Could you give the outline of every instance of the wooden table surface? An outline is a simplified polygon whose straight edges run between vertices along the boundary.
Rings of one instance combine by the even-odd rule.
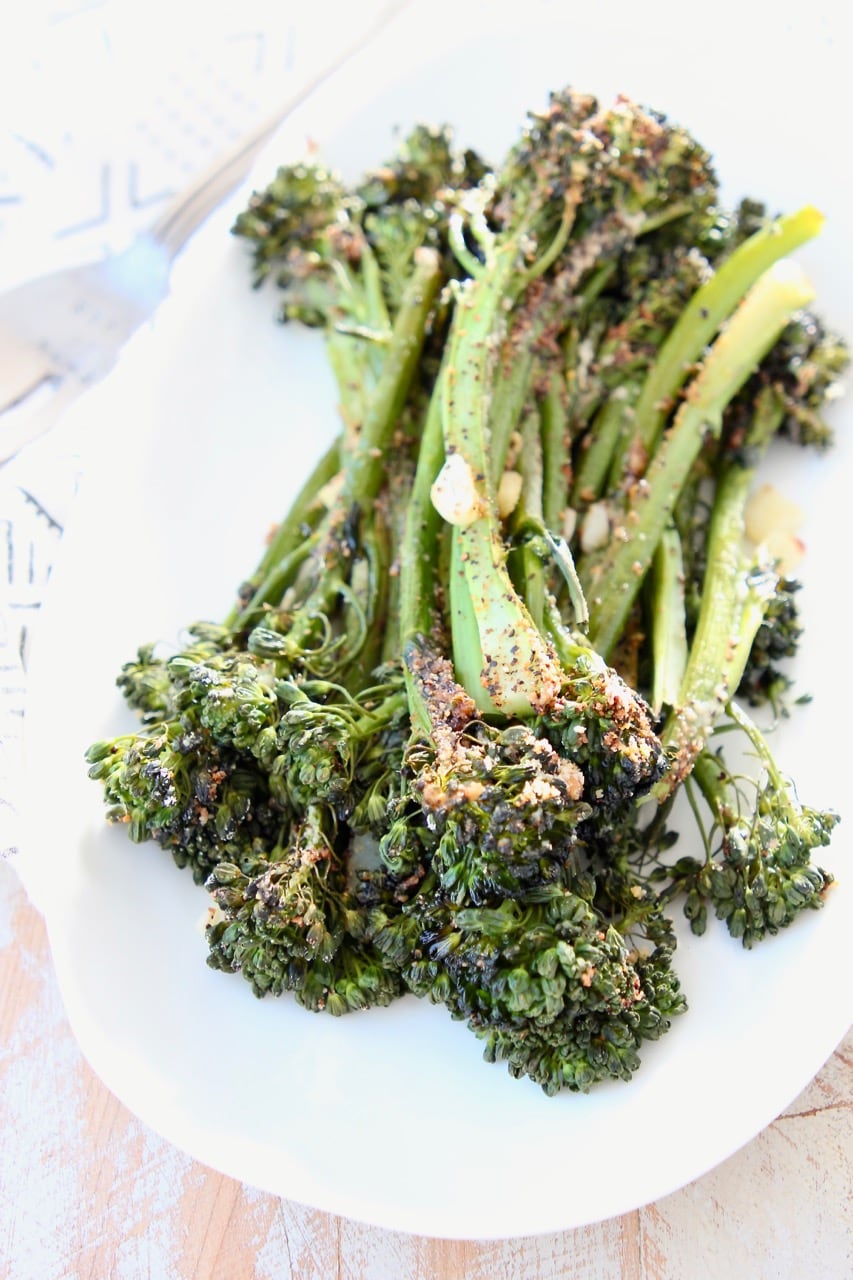
[[[28,900],[11,865],[0,864],[0,1279],[23,1280],[558,1280],[842,1280],[853,1275],[853,1033],[848,1036],[808,1089],[770,1127],[721,1166],[673,1195],[619,1218],[565,1233],[494,1242],[444,1241],[379,1229],[282,1200],[210,1171],[147,1129],[106,1089],[84,1061],[63,1012],[41,917]]]

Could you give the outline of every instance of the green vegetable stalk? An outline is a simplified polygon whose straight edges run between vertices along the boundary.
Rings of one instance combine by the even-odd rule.
[[[583,579],[590,607],[590,638],[605,656],[613,651],[667,524],[707,437],[719,436],[725,409],[776,342],[792,316],[813,299],[813,289],[796,266],[782,262],[764,274],[743,298],[692,380],[672,424],[656,450],[644,476],[630,494],[618,536],[611,540],[602,556],[586,569]]]

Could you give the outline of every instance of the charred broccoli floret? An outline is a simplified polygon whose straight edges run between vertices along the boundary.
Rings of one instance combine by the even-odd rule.
[[[405,974],[412,991],[444,1005],[483,1041],[485,1060],[504,1062],[513,1077],[529,1077],[551,1095],[563,1089],[586,1092],[594,1083],[610,1078],[629,1080],[639,1066],[642,1042],[657,1039],[685,1007],[667,948],[660,947],[645,956],[637,953],[594,903],[594,884],[565,871],[530,898],[477,906],[442,896],[426,903],[419,917],[419,956]]]
[[[196,882],[202,883],[220,860],[251,866],[278,831],[283,816],[281,806],[271,793],[268,779],[248,756],[217,745],[208,735],[178,720],[152,726],[145,734],[131,734],[94,744],[88,749],[89,775],[102,783],[108,821],[125,824],[133,842],[153,840],[171,853],[178,867],[189,867]]]
[[[291,991],[304,1007],[338,1014],[388,1002],[405,990],[397,967],[388,964],[373,947],[369,923],[379,904],[392,916],[400,907],[395,878],[384,870],[378,855],[378,842],[385,830],[384,817],[401,768],[406,735],[406,703],[400,672],[387,671],[385,683],[363,692],[357,700],[340,687],[318,682],[288,683],[278,693],[286,710],[264,745],[264,765],[293,810],[293,819],[282,825],[275,845],[247,869],[226,861],[215,866],[206,884],[216,906],[207,929],[210,966],[242,975],[258,996]]]
[[[749,744],[758,758],[761,772],[757,783],[752,777],[737,778],[725,764],[721,750],[704,749],[691,775],[710,809],[712,821],[705,858],[681,857],[671,869],[658,871],[658,879],[669,877],[670,889],[685,893],[684,909],[696,934],[705,931],[709,908],[747,948],[790,925],[803,910],[822,908],[834,877],[811,860],[815,851],[828,845],[839,815],[830,810],[820,811],[800,803],[790,780],[783,776],[761,730],[735,703],[728,710],[728,718],[746,734]]]
[[[207,926],[210,967],[243,976],[258,997],[291,992],[298,1003],[313,1011],[326,1011],[334,1015],[388,1003],[403,992],[401,979],[372,946],[365,925],[366,913],[361,909],[349,851],[341,844],[347,837],[332,821],[328,808],[311,805],[300,820],[290,827],[286,843],[270,849],[267,857],[247,874],[229,862],[218,863],[207,883],[216,907]]]
[[[381,848],[385,864],[397,871],[412,864],[412,835],[419,825],[431,852],[425,876],[409,876],[400,908],[390,912],[381,904],[371,912],[371,935],[377,948],[400,972],[408,990],[445,1007],[483,1041],[486,1060],[504,1060],[513,1076],[527,1075],[551,1094],[563,1088],[578,1091],[608,1077],[629,1078],[638,1065],[641,1042],[660,1036],[684,1005],[671,961],[673,938],[652,898],[641,906],[631,890],[617,896],[612,876],[603,895],[591,867],[585,834],[592,807],[582,800],[583,773],[526,725],[488,726],[479,719],[473,702],[453,678],[449,663],[420,644],[409,649],[408,669],[417,704],[417,723],[430,722],[429,734],[415,733],[405,761],[421,811],[394,825]],[[638,949],[640,936],[651,945]]]
[[[802,585],[798,579],[782,575],[777,578],[773,594],[768,601],[761,624],[756,633],[736,694],[753,707],[769,705],[778,713],[783,710],[794,681],[785,664],[796,656],[803,631],[797,597]]]

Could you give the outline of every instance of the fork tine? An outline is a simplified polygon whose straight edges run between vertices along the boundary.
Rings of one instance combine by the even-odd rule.
[[[27,399],[45,381],[55,375],[58,371],[45,352],[33,344],[23,340],[5,328],[0,328],[0,416],[4,414]]]
[[[66,410],[81,393],[84,384],[75,376],[69,373],[60,382],[47,378],[35,390],[32,394],[0,413],[0,467],[4,466],[21,451],[24,446],[44,435],[59,422]]]

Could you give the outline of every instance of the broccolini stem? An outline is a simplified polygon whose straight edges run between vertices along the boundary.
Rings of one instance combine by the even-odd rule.
[[[695,781],[699,791],[708,805],[714,818],[725,831],[738,816],[726,804],[724,800],[725,790],[720,781],[725,781],[726,785],[732,783],[727,769],[722,760],[706,747],[698,754],[691,771],[691,781]],[[710,842],[706,835],[704,843],[706,847],[706,860],[710,861],[712,854]],[[697,807],[693,812],[701,829],[701,823]],[[674,889],[678,887],[675,881]]]
[[[775,797],[792,796],[791,785],[783,775],[762,731],[741,705],[732,700],[726,708],[728,716],[739,729],[744,733],[767,775],[770,790]],[[797,803],[789,804],[788,822],[795,829],[799,827],[798,818],[801,812]]]
[[[408,393],[421,352],[425,328],[439,284],[439,259],[433,251],[426,249],[417,254],[415,268],[387,347],[383,349],[382,371],[370,397],[362,426],[354,441],[339,438],[319,461],[278,528],[249,584],[255,589],[248,603],[233,608],[225,624],[238,630],[255,622],[264,606],[277,606],[296,569],[320,543],[318,536],[306,538],[306,526],[310,528],[328,509],[317,497],[322,489],[344,466],[343,506],[338,505],[322,525],[326,536],[338,536],[334,524],[355,509],[370,508],[384,475],[383,451],[387,446]],[[378,276],[371,290],[368,270],[365,289],[370,298],[379,288]],[[306,611],[300,626],[312,629],[315,623]],[[332,595],[340,587],[335,575],[329,574]],[[383,303],[376,320],[388,319]]]
[[[751,457],[749,466],[737,458],[726,465],[718,483],[708,534],[706,574],[703,581],[701,605],[683,677],[660,738],[673,763],[655,788],[658,801],[669,796],[691,770],[696,759],[705,746],[716,721],[738,688],[752,644],[775,586],[776,574],[755,566],[754,555],[745,549],[743,538],[745,508],[755,476],[756,464],[778,425],[780,412],[772,392],[759,401],[758,411],[749,434],[745,456]]]
[[[518,464],[522,479],[521,494],[512,515],[512,529],[514,545],[508,555],[510,575],[538,630],[543,631],[545,597],[547,589],[545,566],[542,556],[531,543],[530,536],[544,528],[542,493],[544,482],[543,454],[541,433],[543,416],[534,408],[527,415],[521,428],[521,450]]]
[[[800,270],[789,263],[779,263],[764,274],[745,297],[714,344],[688,390],[673,423],[654,454],[645,478],[632,489],[624,522],[624,537],[612,538],[602,557],[587,571],[584,586],[590,608],[590,637],[594,646],[607,658],[617,643],[661,537],[707,435],[718,436],[725,408],[778,338],[791,316],[811,301],[815,293]]]
[[[571,491],[572,504],[577,507],[594,501],[603,494],[619,443],[623,436],[626,421],[631,411],[629,386],[625,385],[618,395],[613,395],[600,406],[588,435],[589,445],[579,455],[579,460]]]
[[[380,268],[369,243],[361,244],[358,272],[345,269],[339,261],[335,264],[342,297],[360,300],[362,305],[359,309],[360,323],[340,321],[336,324],[327,324],[325,339],[327,357],[338,387],[339,409],[344,426],[345,447],[351,447],[362,425],[383,367],[387,343],[391,334],[391,323],[382,291]]]
[[[345,611],[345,649],[352,655],[347,665],[347,678],[352,688],[360,689],[370,681],[373,670],[380,661],[386,635],[394,633],[396,629],[388,613],[388,604],[390,577],[389,572],[392,554],[391,537],[385,503],[377,502],[374,514],[362,536],[361,556],[354,561],[349,582],[342,594],[351,596],[351,607]]]
[[[657,715],[664,706],[673,707],[677,704],[688,660],[688,644],[686,630],[683,554],[680,535],[672,524],[664,530],[652,563],[649,584],[649,629],[651,633],[653,671],[651,705]]]
[[[541,408],[542,496],[542,520],[547,529],[559,533],[562,529],[564,515],[568,500],[568,461],[570,445],[567,413],[564,390],[564,380],[561,375],[555,374],[551,377]]]
[[[708,571],[703,586],[702,605],[688,660],[675,703],[661,734],[661,742],[673,760],[665,776],[656,784],[655,797],[661,802],[686,778],[741,679],[742,670],[734,670],[734,659],[744,615],[744,593],[758,606],[754,612],[758,628],[775,576],[764,573],[749,576],[749,561],[742,549],[743,509],[752,474],[743,468],[731,468],[720,485],[711,524],[708,546]]]
[[[530,389],[534,358],[531,345],[527,344],[518,350],[514,350],[498,368],[495,373],[489,421],[490,482],[496,488],[504,467],[512,435],[518,427]]]
[[[381,373],[358,437],[346,467],[343,495],[343,508],[349,511],[354,505],[365,511],[378,494],[387,463],[386,454],[420,359],[428,321],[441,283],[441,265],[439,253],[422,246],[415,252],[415,266],[396,317]]]
[[[459,680],[481,711],[525,715],[548,706],[560,687],[560,672],[553,651],[537,629],[509,578],[491,474],[488,449],[488,412],[494,341],[502,326],[502,309],[517,279],[518,245],[512,236],[494,250],[489,275],[468,281],[458,291],[455,315],[448,343],[448,359],[442,382],[442,417],[447,458],[440,477],[452,500],[436,504],[451,524],[454,562],[449,580],[454,659]]]
[[[772,385],[762,389],[756,400],[755,415],[744,446],[746,458],[751,455],[749,464],[754,475],[760,457],[778,430],[785,416],[785,406]],[[756,635],[765,618],[767,603],[763,592],[748,592],[743,602],[740,621],[736,629],[737,645],[731,659],[731,670],[737,681],[732,690],[739,686],[745,672]]]
[[[341,464],[341,438],[337,437],[316,464],[297,494],[288,512],[276,528],[255,570],[246,585],[247,590],[253,588],[256,594],[262,590],[270,575],[276,572],[283,561],[301,548],[306,541],[306,527],[312,528],[327,510],[320,493],[338,472]],[[225,619],[224,625],[229,628],[238,628],[242,625],[247,606],[239,601]],[[268,593],[263,599],[272,600]],[[249,607],[255,602],[253,594]]]
[[[646,379],[636,406],[634,432],[648,452],[653,449],[660,434],[673,398],[683,384],[691,366],[700,356],[708,342],[747,292],[771,266],[820,232],[824,221],[823,215],[812,206],[806,206],[795,213],[783,216],[768,224],[739,245],[719,267],[709,281],[697,290],[668,335],[655,362]]]
[[[391,320],[383,293],[381,271],[374,252],[367,242],[361,245],[360,265],[367,307],[366,322],[368,327],[378,333],[391,333]]]
[[[585,275],[587,264],[581,252],[575,261],[570,255],[566,266],[549,282],[544,296],[537,296],[535,307],[527,307],[522,299],[513,318],[514,323],[495,371],[489,421],[489,446],[492,482],[497,486],[513,431],[517,428],[534,383],[540,375],[554,388],[560,387],[559,395],[547,393],[546,402],[553,401],[552,409],[565,417],[568,427],[570,389],[567,384],[577,363],[577,346],[580,328],[592,305],[611,280],[618,266],[617,254],[625,235],[621,230],[618,237],[602,240],[603,249],[615,256]],[[563,350],[562,369],[550,377],[536,348],[546,334],[565,323],[567,308],[571,310],[571,324],[561,343]],[[560,470],[565,463],[565,440],[560,440],[561,464],[555,471],[552,491],[567,484]],[[560,514],[566,501],[564,492],[557,503],[546,499],[546,512],[554,506]],[[548,528],[557,528],[560,521],[547,518]]]
[[[315,667],[332,662],[339,673],[348,664],[360,680],[366,673],[359,669],[361,651],[367,646],[374,658],[373,634],[382,606],[384,573],[370,570],[383,557],[381,515],[376,502],[389,475],[388,453],[419,362],[425,334],[440,281],[440,257],[434,250],[423,248],[416,252],[415,266],[398,311],[380,375],[361,430],[351,450],[345,455],[342,486],[322,528],[323,535],[312,554],[311,574],[303,572],[307,588],[301,599],[293,603],[285,634],[274,642],[289,663],[309,656]],[[343,628],[333,628],[328,620],[338,612],[344,601]],[[268,642],[262,627],[258,643],[263,649]]]
[[[239,612],[233,611],[226,624],[235,633],[245,632],[259,621],[267,608],[274,608],[280,605],[285,592],[295,581],[300,568],[317,550],[326,531],[323,525],[304,538],[300,545],[294,548],[281,558],[258,586],[248,602]]]
[[[740,704],[733,700],[726,706],[726,714],[735,726],[744,734],[761,765],[767,780],[767,789],[779,806],[784,809],[785,824],[797,838],[813,839],[816,810],[805,816],[789,782],[784,776],[762,731]],[[741,815],[733,809],[734,779],[722,761],[709,750],[703,750],[695,763],[694,774],[700,790],[720,826],[725,830],[731,827]],[[822,815],[828,831],[837,819],[830,813]]]
[[[434,614],[437,604],[437,549],[442,535],[443,521],[431,499],[431,490],[445,460],[440,402],[437,392],[430,401],[420,442],[415,474],[409,496],[408,509],[400,552],[399,596],[400,640],[403,647],[418,635],[431,633],[434,628]]]
[[[437,390],[429,404],[420,443],[415,474],[410,492],[408,510],[399,556],[399,638],[401,651],[406,659],[421,638],[433,634],[438,603],[437,549],[442,538],[443,522],[431,499],[431,490],[445,459],[439,394]],[[420,689],[408,661],[404,660],[404,672],[413,732],[428,739],[432,724]],[[443,377],[440,370],[437,382]]]

